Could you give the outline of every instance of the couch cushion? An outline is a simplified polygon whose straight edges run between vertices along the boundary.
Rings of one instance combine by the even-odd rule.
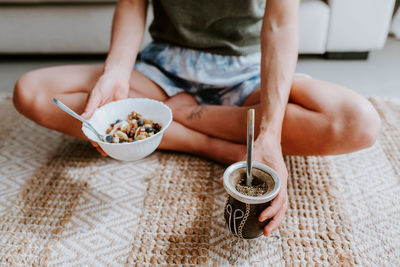
[[[0,5],[3,4],[54,4],[52,3],[62,4],[77,3],[81,4],[90,3],[94,4],[99,3],[114,3],[118,1],[119,0],[0,0]]]
[[[327,41],[327,51],[332,52],[359,51],[367,51],[380,49],[384,46],[392,17],[395,0],[381,0],[377,1],[371,0],[354,0],[350,1],[344,0],[330,0],[331,13]]]
[[[105,53],[108,49],[112,18],[114,10],[114,5],[108,4],[98,5],[60,5],[4,6],[0,8],[0,36],[2,36],[0,43],[0,53]]]
[[[300,36],[299,49],[300,54],[313,54],[317,53],[322,54],[325,52],[326,46],[327,33],[329,25],[329,15],[330,11],[329,7],[325,2],[317,0],[302,0],[299,11]]]

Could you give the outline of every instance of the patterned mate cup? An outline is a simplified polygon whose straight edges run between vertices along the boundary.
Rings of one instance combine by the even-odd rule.
[[[224,216],[229,229],[234,235],[240,238],[249,239],[257,238],[263,234],[263,228],[270,220],[259,222],[258,218],[261,212],[269,206],[278,193],[281,185],[280,179],[277,173],[267,165],[255,162],[253,164],[252,175],[267,183],[268,189],[265,194],[258,196],[248,196],[241,193],[236,190],[236,186],[240,179],[246,172],[246,162],[242,161],[233,164],[226,169],[223,176],[223,183],[225,189],[229,195],[227,199],[224,212]]]

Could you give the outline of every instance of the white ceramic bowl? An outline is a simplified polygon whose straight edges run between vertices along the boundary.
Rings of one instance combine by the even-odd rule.
[[[91,140],[97,142],[100,146],[109,156],[118,160],[127,161],[133,161],[141,159],[149,155],[157,148],[161,141],[164,132],[168,127],[172,121],[172,112],[170,108],[161,102],[145,98],[129,98],[127,99],[111,102],[97,109],[92,117],[89,121],[94,128],[101,134],[105,134],[111,123],[115,122],[117,119],[126,120],[129,114],[134,111],[140,114],[145,118],[161,124],[162,128],[161,131],[151,137],[142,140],[129,143],[110,143],[99,140],[95,134],[83,125],[82,128],[83,133]]]

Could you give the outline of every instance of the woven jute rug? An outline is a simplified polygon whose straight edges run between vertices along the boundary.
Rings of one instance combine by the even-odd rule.
[[[380,114],[383,122],[381,135],[374,147],[354,153],[331,157],[285,157],[289,173],[289,207],[284,221],[277,232],[271,236],[248,241],[236,240],[228,231],[223,218],[223,208],[227,196],[218,180],[225,168],[204,159],[176,153],[157,152],[145,159],[134,163],[117,161],[102,157],[87,143],[38,126],[17,114],[8,95],[0,95],[0,266],[244,266],[400,266],[400,100],[370,99]]]

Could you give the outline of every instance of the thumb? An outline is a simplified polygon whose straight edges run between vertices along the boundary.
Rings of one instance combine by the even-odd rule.
[[[93,90],[89,96],[89,98],[84,111],[81,116],[85,119],[90,119],[94,113],[96,109],[100,106],[101,102],[101,96],[99,92],[95,89],[93,89]]]

